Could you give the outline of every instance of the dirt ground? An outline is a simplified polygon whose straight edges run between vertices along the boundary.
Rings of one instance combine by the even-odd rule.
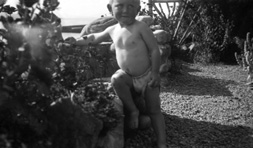
[[[183,68],[184,74],[171,75],[167,78],[162,78],[161,100],[162,110],[164,114],[166,125],[167,140],[168,148],[203,148],[207,147],[230,148],[253,148],[253,90],[251,90],[245,85],[247,76],[247,72],[237,65],[221,65],[223,64],[207,66],[184,63]],[[126,137],[125,148],[153,148],[155,143],[155,135],[151,128],[144,130],[138,130],[134,132]]]

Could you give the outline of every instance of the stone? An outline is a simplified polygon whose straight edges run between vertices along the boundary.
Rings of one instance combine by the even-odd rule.
[[[170,59],[167,59],[165,63],[164,61],[163,65],[162,63],[159,70],[160,75],[161,74],[165,74],[171,69],[172,65],[172,63]]]
[[[163,44],[170,41],[171,40],[171,36],[167,31],[163,30],[155,30],[153,33],[155,37],[157,40],[158,44]]]
[[[83,27],[82,32],[81,30],[80,36],[88,35],[89,34],[94,33],[98,33],[104,31],[107,27],[117,24],[117,20],[114,17],[110,16],[105,16],[107,17],[102,17],[95,20],[90,23],[89,23]],[[137,16],[136,19],[140,21],[144,22],[149,26],[153,24],[153,18],[150,16]]]
[[[170,70],[171,69],[172,63],[170,59],[171,54],[172,50],[170,45],[168,44],[160,44],[158,45],[161,56],[161,65],[159,71],[160,74],[164,74]]]
[[[48,120],[48,121],[52,122],[48,125],[52,125],[49,127],[50,132],[55,134],[51,137],[52,139],[53,145],[56,145],[62,148],[65,148],[69,146],[67,145],[72,145],[74,148],[77,143],[79,147],[88,148],[93,148],[97,147],[97,143],[100,132],[101,131],[103,127],[103,122],[83,112],[81,107],[73,102],[69,99],[63,99],[60,101],[58,101],[52,104],[51,105],[45,112],[46,116],[47,114]],[[78,139],[73,138],[78,136]],[[57,125],[55,126],[51,126],[53,125]]]
[[[158,45],[160,52],[162,60],[166,58],[171,56],[172,49],[170,45],[168,44],[161,44],[163,45]]]
[[[124,118],[122,118],[119,122],[117,126],[113,129],[107,132],[105,136],[99,139],[99,143],[98,146],[105,148],[123,148],[124,146]],[[123,105],[121,100],[117,97],[113,100],[113,104],[114,103],[116,109],[123,115]]]
[[[151,26],[153,24],[154,20],[151,16],[145,15],[141,16],[137,16],[136,19],[136,20],[141,21],[145,23],[149,26]]]
[[[98,33],[103,31],[108,27],[116,24],[117,22],[117,21],[114,17],[110,16],[106,17],[103,17],[99,18],[84,26],[80,34],[80,36],[88,35],[89,34],[94,33]]]
[[[113,129],[107,132],[105,136],[104,137],[100,137],[98,141],[98,145],[99,147],[108,148],[123,148],[124,146],[124,140],[125,135],[124,131],[126,132],[128,132],[124,130],[128,128],[129,127],[124,127],[125,123],[125,118],[123,117],[120,121],[118,125]],[[146,129],[150,127],[151,127],[151,121],[150,117],[146,115],[147,113],[145,102],[144,98],[139,95],[138,94],[133,92],[134,101],[141,114],[139,118],[139,129]],[[117,97],[113,100],[113,104],[114,104],[116,109],[123,115],[124,115],[124,109],[122,101]],[[108,82],[102,82],[106,85],[108,85],[108,91],[113,91],[110,81],[108,78],[104,79]]]
[[[170,45],[167,43],[171,40],[171,36],[167,31],[163,30],[155,30],[153,33],[155,37],[157,40],[158,45],[161,57],[161,65],[159,70],[160,74],[164,74],[170,70],[172,65],[171,60],[168,59],[172,56],[171,55],[172,49]]]
[[[150,26],[151,30],[161,30],[162,29],[161,25],[152,25]]]

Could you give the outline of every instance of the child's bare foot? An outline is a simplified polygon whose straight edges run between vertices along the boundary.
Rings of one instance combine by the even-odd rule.
[[[138,111],[131,112],[129,115],[129,126],[131,129],[135,129],[138,128],[139,120],[139,111],[137,110]]]

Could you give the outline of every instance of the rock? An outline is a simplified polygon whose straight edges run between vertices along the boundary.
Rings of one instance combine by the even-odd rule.
[[[72,147],[95,148],[97,144],[99,134],[102,129],[103,125],[102,121],[99,120],[83,112],[81,107],[75,104],[69,99],[62,99],[62,100],[55,103],[51,105],[52,106],[45,111],[45,112],[48,118],[48,121],[50,121],[48,131],[50,131],[50,133],[54,133],[53,137],[50,137],[51,140],[52,138],[53,146],[58,146],[62,148],[66,148],[71,145]],[[78,137],[78,139],[75,138]]]
[[[155,30],[153,33],[157,40],[158,44],[163,44],[171,40],[171,36],[167,31],[163,30]]]
[[[154,21],[152,17],[147,15],[148,16],[138,16],[137,15],[136,20],[141,21],[145,23],[149,26],[151,26],[152,25]]]
[[[106,136],[99,139],[99,143],[98,146],[105,148],[123,148],[124,146],[124,118],[122,118],[117,126],[113,129],[107,132]],[[123,115],[123,105],[121,100],[117,97],[113,100],[113,102],[117,110]]]
[[[163,30],[155,30],[153,33],[157,40],[159,49],[161,56],[161,65],[159,70],[160,74],[163,74],[167,72],[171,69],[172,64],[170,60],[169,59],[169,58],[171,55],[172,50],[170,45],[167,43],[171,40],[171,36],[170,35],[167,31]]]
[[[164,44],[162,45],[158,45],[160,52],[162,60],[167,58],[171,56],[171,53],[172,49],[170,45],[168,44]]]
[[[161,30],[162,29],[161,25],[152,25],[150,26],[151,30]]]
[[[110,16],[111,17],[103,17],[99,18],[84,26],[80,34],[80,36],[88,35],[89,34],[94,33],[98,33],[103,31],[108,27],[116,24],[117,22],[117,21],[114,17]]]
[[[169,59],[171,55],[171,46],[168,44],[164,44],[162,45],[158,45],[159,47],[160,52],[161,56],[161,65],[159,70],[160,74],[163,74],[169,71],[170,70],[172,65],[171,60],[169,60]]]
[[[167,59],[167,61],[165,63],[161,64],[159,71],[160,74],[164,74],[168,72],[171,68],[172,67],[172,63],[170,59]]]

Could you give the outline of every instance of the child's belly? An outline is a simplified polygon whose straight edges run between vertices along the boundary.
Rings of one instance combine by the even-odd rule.
[[[137,76],[141,75],[146,72],[147,69],[151,67],[150,60],[148,56],[144,54],[145,55],[138,55],[125,54],[121,55],[117,55],[117,61],[120,68],[129,74],[133,76]]]

